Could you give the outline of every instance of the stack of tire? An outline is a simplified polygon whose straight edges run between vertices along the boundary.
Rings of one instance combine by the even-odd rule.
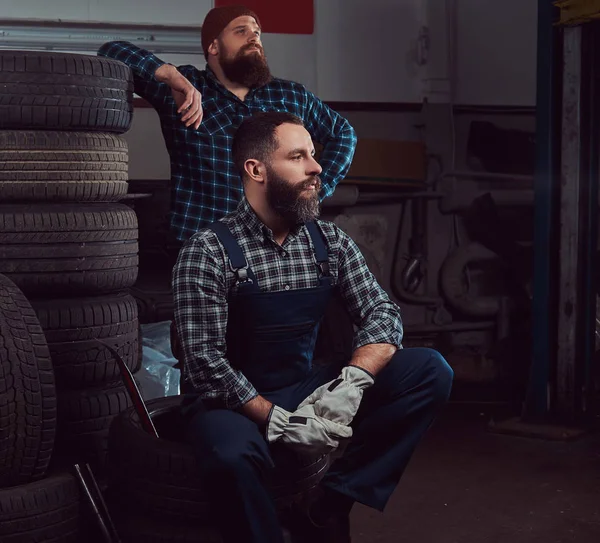
[[[139,364],[138,349],[139,329],[136,301],[127,291],[136,281],[138,270],[138,231],[135,211],[119,201],[126,195],[128,186],[128,151],[126,141],[119,135],[128,130],[132,119],[133,82],[129,68],[119,62],[95,56],[0,50],[0,272],[10,278],[26,295],[34,309],[45,333],[55,374],[57,394],[57,431],[53,462],[67,466],[76,462],[89,462],[100,474],[105,463],[109,425],[115,416],[130,405],[114,358],[98,340],[104,341],[117,349],[131,370],[135,371]]]
[[[55,381],[49,352],[43,331],[30,304],[20,290],[7,277],[0,275],[0,542],[7,543],[80,542],[80,501],[78,484],[73,475],[65,471],[48,471],[53,451],[57,418]]]

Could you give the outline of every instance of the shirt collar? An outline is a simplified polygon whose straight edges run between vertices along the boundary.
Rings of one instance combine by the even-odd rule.
[[[267,239],[274,241],[273,231],[263,223],[256,214],[244,195],[239,203],[237,211],[238,219],[245,225],[252,235],[264,242]],[[291,229],[286,240],[291,240],[296,237],[303,226],[303,224],[298,224]]]

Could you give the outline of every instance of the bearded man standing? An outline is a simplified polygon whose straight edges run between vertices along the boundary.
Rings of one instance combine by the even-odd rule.
[[[325,105],[301,84],[272,77],[262,48],[260,20],[254,12],[242,6],[227,6],[212,9],[205,18],[201,32],[202,45],[207,64],[205,71],[190,65],[176,67],[165,63],[149,52],[128,42],[111,42],[103,45],[97,54],[124,62],[133,70],[136,93],[148,101],[158,112],[167,149],[170,156],[172,188],[171,230],[179,242],[183,242],[201,228],[217,220],[235,209],[243,194],[243,189],[231,156],[232,137],[243,119],[258,111],[288,111],[301,118],[313,139],[324,146],[321,161],[323,167],[321,199],[331,195],[336,185],[348,171],[356,145],[356,136],[349,122]]]
[[[399,310],[372,275],[355,243],[333,223],[318,220],[322,169],[315,159],[312,138],[299,118],[284,112],[264,112],[245,119],[234,136],[232,156],[243,179],[244,196],[235,211],[191,237],[183,246],[173,272],[175,315],[183,357],[182,383],[184,416],[187,421],[187,437],[194,450],[215,520],[226,543],[283,543],[282,532],[266,482],[276,461],[273,448],[282,447],[314,456],[334,450],[342,441],[348,445],[325,475],[312,505],[288,521],[294,543],[350,543],[349,514],[355,500],[382,512],[419,441],[449,397],[453,372],[439,352],[425,348],[402,348],[403,329]],[[352,357],[341,366],[335,363],[319,366],[312,364],[315,341],[327,302],[336,290],[357,327]]]

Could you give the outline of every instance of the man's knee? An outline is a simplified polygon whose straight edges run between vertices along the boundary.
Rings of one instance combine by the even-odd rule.
[[[430,370],[434,375],[434,379],[432,385],[432,391],[436,401],[445,402],[448,400],[452,387],[454,372],[443,356],[437,351],[433,349],[426,349],[428,352],[428,366]]]
[[[438,351],[428,348],[410,348],[398,350],[393,359],[397,369],[401,376],[400,381],[405,376],[407,371],[414,374],[420,386],[427,387],[434,401],[443,403],[447,401],[451,391],[454,374],[454,372],[445,359]],[[406,367],[408,365],[410,369]]]

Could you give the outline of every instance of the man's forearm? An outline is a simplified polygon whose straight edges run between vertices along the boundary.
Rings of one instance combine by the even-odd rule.
[[[183,77],[173,65],[169,64],[164,64],[158,68],[155,72],[154,76],[156,80],[162,83],[166,83],[168,84],[171,80],[179,75],[179,76]]]
[[[261,427],[265,425],[267,422],[270,411],[273,404],[269,401],[259,395],[246,403],[240,408],[240,412]]]
[[[362,346],[355,350],[349,365],[354,365],[366,370],[374,376],[386,366],[398,349],[395,345],[383,343],[377,344],[370,344]]]

